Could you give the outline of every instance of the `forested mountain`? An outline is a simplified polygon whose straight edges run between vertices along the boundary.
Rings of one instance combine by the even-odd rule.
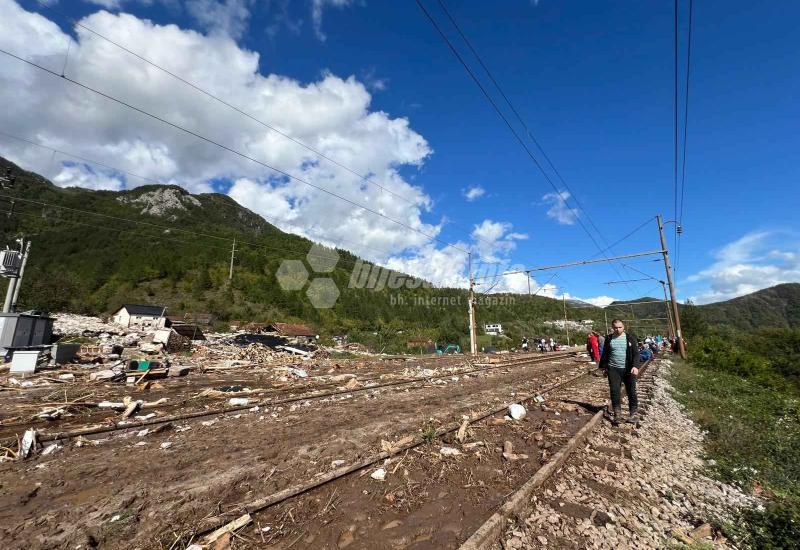
[[[314,243],[304,238],[283,232],[228,197],[217,193],[192,195],[178,186],[149,185],[119,192],[59,187],[0,158],[0,175],[8,168],[15,179],[14,186],[0,190],[0,203],[6,215],[0,216],[0,244],[10,244],[21,234],[32,241],[32,251],[22,287],[19,309],[39,309],[100,315],[112,311],[123,303],[150,303],[168,306],[169,313],[213,312],[222,323],[229,320],[259,321],[300,320],[314,325],[323,334],[349,333],[353,339],[397,349],[410,337],[424,337],[439,341],[467,343],[467,292],[461,289],[436,288],[390,289],[348,288],[357,257],[339,249],[339,260],[330,276],[342,294],[331,309],[315,309],[308,296],[308,282],[298,291],[283,291],[276,281],[276,272],[284,259],[301,260],[308,267],[306,255]],[[567,334],[544,322],[565,318],[563,302],[535,295],[479,295],[478,323],[502,323],[510,339],[491,342],[496,345],[515,344],[523,336],[553,335],[564,341]],[[782,285],[730,301],[696,307],[706,322],[743,328],[758,326],[795,326],[800,324],[800,285]],[[574,307],[567,308],[570,320],[592,319],[600,330],[614,316],[629,318],[630,304],[619,304],[605,311],[595,307]],[[663,303],[634,306],[635,318],[665,317]],[[237,241],[233,281],[227,281],[233,239]]]
[[[353,267],[359,259],[348,252],[339,250],[339,260],[330,276],[342,293],[332,309],[316,309],[307,296],[308,284],[298,291],[285,291],[277,284],[276,272],[284,259],[302,260],[310,270],[305,256],[314,243],[304,238],[283,232],[223,194],[190,194],[180,187],[151,185],[119,192],[59,187],[0,158],[0,175],[9,167],[15,179],[13,187],[0,191],[0,200],[7,215],[0,216],[0,232],[6,245],[21,234],[32,240],[32,251],[21,292],[19,308],[67,311],[96,315],[110,312],[124,303],[150,303],[168,306],[169,313],[212,312],[221,321],[234,320],[256,321],[301,320],[312,324],[325,334],[349,333],[355,339],[404,342],[409,337],[423,336],[435,341],[464,342],[467,332],[467,292],[461,289],[421,287],[401,290],[348,288]],[[493,295],[479,296],[478,323],[502,323],[515,344],[522,335],[558,335],[558,331],[542,322],[564,317],[562,302],[544,297]],[[228,281],[231,247],[235,237],[237,244],[233,281]],[[579,318],[603,319],[602,310],[594,308]]]

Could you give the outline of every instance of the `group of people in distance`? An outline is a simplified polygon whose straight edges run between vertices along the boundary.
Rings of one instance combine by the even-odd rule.
[[[536,346],[539,352],[554,351],[558,351],[561,347],[554,338],[550,337],[549,339],[543,338],[534,338],[532,342],[534,346]],[[523,337],[521,345],[522,352],[526,352],[530,350],[530,345],[527,337]]]

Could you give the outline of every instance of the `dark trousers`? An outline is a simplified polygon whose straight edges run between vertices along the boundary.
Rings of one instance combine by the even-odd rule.
[[[629,409],[631,414],[635,413],[638,408],[638,403],[636,385],[637,380],[635,376],[629,372],[626,374],[624,369],[620,369],[612,367],[608,369],[608,377],[613,411],[621,410],[621,385],[624,383],[628,399]]]

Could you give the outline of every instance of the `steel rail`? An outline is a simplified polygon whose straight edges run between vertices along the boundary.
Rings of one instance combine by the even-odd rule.
[[[348,466],[344,466],[316,478],[312,481],[293,485],[282,490],[239,506],[236,512],[229,512],[203,519],[197,525],[194,531],[195,535],[202,534],[224,525],[239,514],[245,513],[252,514],[331,482],[427,442],[426,438],[415,436],[412,442],[375,454]],[[597,369],[591,369],[554,384],[539,391],[517,399],[513,403],[524,403],[568,385],[591,374]],[[469,423],[475,423],[506,410],[511,403],[506,403],[501,406],[490,409],[470,416]],[[460,421],[448,424],[436,430],[434,437],[438,438],[446,434],[457,431],[462,425]]]
[[[529,360],[509,365],[503,363],[495,365],[427,377],[394,381],[376,385],[359,388],[331,391],[313,395],[305,395],[275,400],[259,400],[243,405],[231,406],[213,410],[206,410],[174,415],[137,422],[132,422],[121,425],[117,424],[85,428],[63,432],[39,435],[36,440],[43,443],[82,436],[93,435],[149,426],[181,420],[191,419],[242,411],[251,409],[256,406],[271,406],[303,401],[315,400],[336,395],[359,393],[384,388],[404,385],[423,384],[434,380],[448,378],[457,375],[463,375],[513,366],[544,363],[552,359],[567,357],[577,352],[559,352],[559,355],[551,355],[544,357],[534,357]],[[16,441],[16,437],[7,437],[2,441],[6,443]]]

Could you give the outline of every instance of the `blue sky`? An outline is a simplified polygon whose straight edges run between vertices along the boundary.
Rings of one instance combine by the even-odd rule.
[[[61,2],[52,8],[76,18],[135,49],[161,56],[161,63],[226,98],[245,93],[248,70],[274,80],[270,93],[311,92],[310,85],[330,86],[355,103],[333,106],[312,96],[292,120],[282,120],[281,127],[351,167],[363,155],[376,157],[358,170],[376,170],[383,183],[415,203],[409,218],[400,205],[384,209],[446,242],[476,249],[476,256],[510,265],[538,266],[588,258],[599,252],[569,209],[560,204],[552,189],[413,1],[390,2],[331,0],[251,2],[240,0]],[[586,212],[603,234],[594,238],[611,244],[656,213],[673,220],[673,4],[669,2],[571,2],[511,0],[497,3],[452,0],[446,4],[586,211],[576,214],[594,234]],[[728,298],[781,282],[800,280],[797,182],[800,64],[794,23],[800,15],[800,4],[731,2],[695,3],[682,242],[677,274],[679,296],[704,302]],[[97,117],[99,131],[75,137],[76,128],[44,120],[19,131],[52,147],[73,144],[82,155],[118,166],[136,166],[159,180],[182,181],[192,192],[213,189],[225,192],[266,217],[273,213],[284,228],[358,252],[374,260],[448,284],[463,282],[463,260],[403,229],[360,222],[336,205],[329,227],[320,219],[332,197],[312,197],[278,187],[283,183],[235,163],[218,174],[209,169],[187,175],[180,159],[207,155],[207,151],[145,121],[134,136]],[[55,35],[43,20],[49,20],[74,39],[74,77],[125,94],[131,86],[114,85],[115,71],[134,62],[121,55],[111,71],[92,80],[91,65],[102,65],[102,58],[66,19],[31,2],[1,1],[46,37]],[[606,285],[610,280],[641,278],[636,272],[599,266],[565,271],[544,292],[591,299],[603,296],[626,299],[653,291],[653,284]],[[154,33],[150,38],[119,13],[160,26],[176,24],[175,37],[192,29],[204,50],[258,53],[257,65],[235,72],[237,56],[225,81],[204,72],[225,63],[225,54],[213,62]],[[89,169],[78,173],[65,160],[57,183],[119,189],[143,183],[109,173],[101,183]],[[434,0],[424,3],[490,90],[491,85]],[[658,248],[654,222],[609,252],[621,254]],[[229,112],[203,126],[205,132],[259,132],[251,123]],[[337,181],[341,174],[310,170],[289,151],[277,164],[316,182]],[[0,148],[11,158],[35,167],[45,159],[0,139]],[[181,84],[156,81],[162,94],[136,96],[154,109]],[[28,86],[33,82],[8,60],[1,59],[0,68],[9,80]],[[681,94],[683,90],[688,3],[681,1]],[[54,37],[44,58],[58,69],[65,40]],[[13,38],[4,38],[3,47],[28,57],[43,54]],[[150,75],[133,68],[118,80],[147,88]],[[662,279],[661,263],[633,263],[635,267]],[[357,119],[353,132],[343,137],[334,125]],[[5,128],[21,126],[14,118],[2,120]],[[343,233],[337,214],[353,226]],[[103,19],[95,13],[104,7],[114,15]],[[380,134],[367,135],[364,125],[380,128]],[[185,96],[207,110],[218,108]],[[65,93],[48,82],[49,94]],[[504,288],[522,290],[518,279]],[[372,205],[376,199],[365,193],[361,198]],[[559,193],[566,188],[553,176]]]

